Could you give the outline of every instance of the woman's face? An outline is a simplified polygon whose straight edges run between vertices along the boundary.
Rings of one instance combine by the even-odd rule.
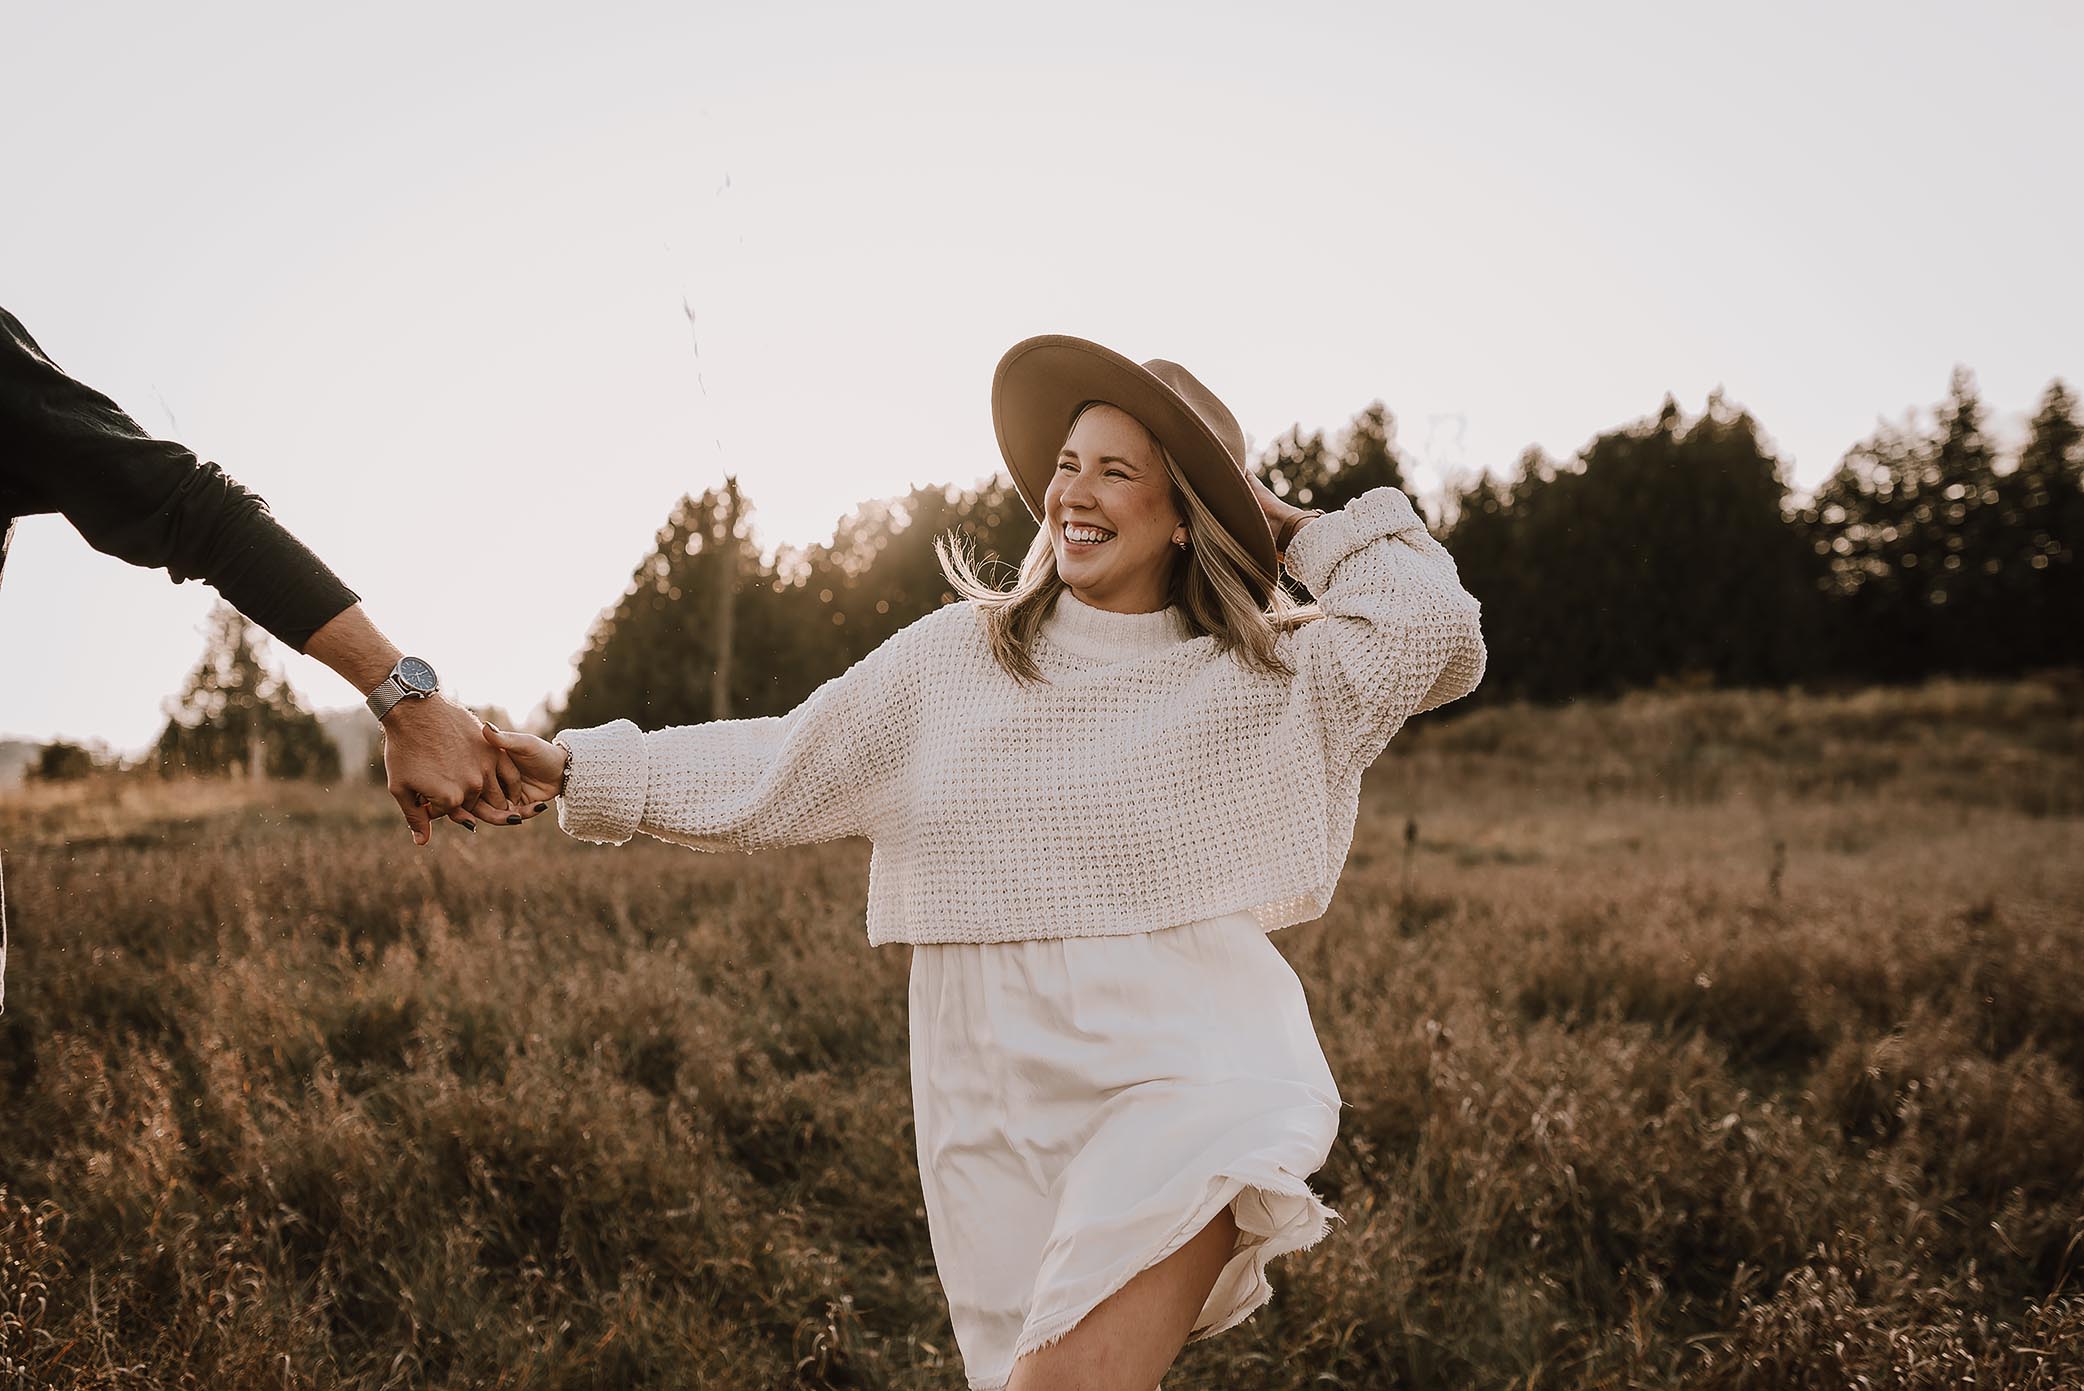
[[[1112,405],[1094,405],[1083,411],[1060,451],[1045,499],[1045,516],[1059,574],[1079,600],[1099,608],[1126,613],[1154,612],[1166,605],[1169,573],[1178,553],[1171,539],[1183,522],[1162,457],[1140,421]]]

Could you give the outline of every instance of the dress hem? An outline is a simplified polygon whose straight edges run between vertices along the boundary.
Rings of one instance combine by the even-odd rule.
[[[1038,1319],[1032,1312],[1003,1376],[968,1381],[970,1391],[1001,1391],[1010,1381],[1013,1367],[1030,1352],[1053,1345],[1074,1330],[1090,1313],[1143,1272],[1178,1251],[1220,1213],[1251,1191],[1301,1203],[1291,1216],[1266,1233],[1253,1233],[1239,1223],[1240,1238],[1229,1259],[1247,1252],[1248,1266],[1243,1295],[1231,1309],[1189,1332],[1185,1342],[1191,1345],[1241,1324],[1271,1300],[1273,1289],[1264,1272],[1273,1258],[1316,1245],[1340,1216],[1323,1202],[1307,1183],[1282,1169],[1244,1165],[1218,1171],[1210,1180],[1209,1196],[1220,1195],[1215,1202],[1203,1199],[1154,1252],[1115,1268],[1103,1279],[1101,1292]]]

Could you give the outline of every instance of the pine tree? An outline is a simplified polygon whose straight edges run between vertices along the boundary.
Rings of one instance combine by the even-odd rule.
[[[2021,666],[2084,662],[2084,425],[2078,419],[2078,397],[2058,378],[2046,387],[2015,469],[1998,481],[1999,509],[2006,543],[2002,552],[2002,593],[2016,616],[2013,626]]]
[[[1920,653],[1924,650],[1924,615],[1918,600],[1917,559],[1905,560],[1920,439],[1908,428],[1886,424],[1848,450],[1802,512],[1799,524],[1826,567],[1819,586],[1826,600],[1826,669],[1841,677],[1904,679],[1917,673]]]
[[[563,714],[567,724],[588,725],[627,717],[648,728],[705,721],[715,715],[714,677],[721,654],[717,615],[724,588],[734,602],[750,576],[742,574],[745,537],[749,534],[751,509],[729,479],[723,487],[680,499],[656,535],[652,551],[639,563],[619,602],[596,622],[579,656],[577,676]]]
[[[1669,395],[1653,418],[1596,437],[1569,466],[1558,467],[1536,448],[1522,453],[1516,479],[1503,490],[1486,477],[1460,495],[1449,545],[1464,583],[1484,605],[1490,695],[1554,699],[1666,683],[1777,684],[1801,674],[1810,658],[1816,602],[1809,576],[1814,567],[1787,521],[1785,473],[1748,413],[1729,404],[1718,391],[1690,424]]]
[[[264,663],[261,640],[241,613],[220,603],[211,615],[204,654],[177,696],[167,703],[168,720],[155,746],[158,765],[163,774],[334,779],[340,774],[338,750],[284,680]]]
[[[1936,640],[1935,663],[1940,670],[1995,672],[2011,667],[2016,645],[1999,586],[2004,546],[1996,454],[1985,429],[1986,412],[1969,371],[1957,367],[1942,405],[1932,453],[1932,493],[1912,512],[1922,546],[1925,601],[1931,607]]]
[[[1995,456],[1984,429],[1984,410],[1970,373],[1957,367],[1932,429],[1886,424],[1851,449],[1802,514],[1800,525],[1813,550],[1825,561],[1833,666],[1845,675],[1907,680],[1932,673],[2003,670],[2016,659],[1999,581],[2006,541]]]
[[[1375,487],[1407,488],[1400,453],[1396,444],[1396,421],[1383,402],[1376,400],[1356,416],[1340,439],[1334,472],[1320,487],[1313,488],[1311,500],[1297,505],[1335,510]]]
[[[1037,527],[1007,480],[999,479],[977,489],[922,487],[903,498],[871,501],[841,519],[829,544],[781,548],[771,562],[761,562],[746,543],[750,506],[727,487],[680,501],[617,605],[598,620],[579,659],[579,672],[558,722],[578,726],[625,716],[649,727],[714,719],[720,643],[720,585],[732,583],[732,646],[727,677],[728,714],[736,718],[783,714],[895,632],[951,598],[932,550],[933,537],[951,531],[969,542],[987,574],[1005,578],[1025,555]]]
[[[1299,507],[1334,510],[1378,485],[1405,488],[1401,457],[1395,443],[1396,421],[1383,403],[1376,400],[1356,416],[1333,447],[1321,430],[1305,433],[1298,423],[1263,452],[1254,470],[1279,498]]]
[[[1530,642],[1525,595],[1532,577],[1517,538],[1521,516],[1512,506],[1510,484],[1501,485],[1486,471],[1454,495],[1455,524],[1444,540],[1456,563],[1461,582],[1483,606],[1482,624],[1487,652],[1487,673],[1475,696],[1484,701],[1523,692]],[[1530,464],[1524,453],[1520,463],[1523,474]]]
[[[1275,495],[1298,507],[1315,506],[1319,491],[1328,483],[1333,466],[1331,452],[1323,431],[1304,432],[1298,423],[1266,448],[1255,465],[1257,475]]]

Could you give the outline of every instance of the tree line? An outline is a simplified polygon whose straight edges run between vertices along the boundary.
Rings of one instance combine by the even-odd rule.
[[[1664,683],[1732,685],[1893,682],[1944,674],[2003,676],[2084,661],[2084,439],[2075,394],[2058,379],[2046,387],[2023,447],[2008,461],[1994,448],[1972,376],[1958,368],[1929,425],[1884,425],[1851,449],[1807,501],[1795,502],[1754,418],[1713,396],[1701,416],[1686,422],[1668,396],[1656,418],[1598,436],[1566,466],[1527,452],[1509,483],[1484,480],[1460,495],[1448,539],[1472,591],[1482,599],[1496,675],[1490,695],[1555,700]]]
[[[1995,447],[1972,375],[1958,368],[1929,424],[1885,425],[1853,447],[1811,497],[1799,500],[1757,420],[1716,393],[1690,418],[1667,396],[1655,415],[1600,434],[1565,462],[1528,448],[1506,478],[1485,473],[1452,491],[1431,524],[1455,557],[1464,583],[1483,603],[1490,672],[1472,703],[1518,698],[1549,702],[1662,685],[1845,684],[1951,674],[2007,675],[2084,661],[2084,439],[2075,393],[2058,378],[2044,389],[2024,446],[2008,459]],[[625,716],[647,726],[782,713],[900,628],[952,597],[937,568],[930,540],[952,530],[1012,573],[1037,528],[1003,477],[975,488],[931,487],[859,507],[827,542],[760,557],[751,546],[751,506],[733,481],[678,502],[624,591],[588,633],[559,722],[576,727]],[[1397,444],[1395,416],[1378,400],[1333,437],[1295,427],[1261,452],[1254,469],[1276,493],[1301,505],[1334,509],[1376,485],[1405,487],[1409,458]]]
[[[2043,391],[2023,445],[2008,458],[1994,445],[1973,376],[1959,368],[1927,423],[1885,424],[1853,446],[1811,496],[1799,500],[1757,420],[1716,393],[1690,418],[1668,394],[1655,415],[1600,434],[1566,461],[1529,447],[1506,477],[1482,474],[1449,492],[1433,526],[1483,607],[1490,669],[1470,705],[1513,698],[1550,702],[1664,685],[1842,685],[1950,674],[1999,676],[2084,663],[2084,438],[2076,394],[2058,378]],[[952,531],[1010,578],[1037,527],[1004,475],[976,487],[929,487],[857,507],[826,542],[760,555],[753,543],[753,507],[734,479],[677,502],[623,592],[588,632],[556,723],[579,727],[625,716],[646,727],[784,713],[899,629],[953,596],[938,568],[931,539]],[[332,778],[340,769],[333,741],[262,658],[250,624],[220,607],[201,661],[167,709],[167,722],[147,763],[161,772]],[[1394,415],[1378,400],[1333,436],[1296,426],[1262,450],[1253,468],[1278,496],[1331,510],[1375,486],[1409,487]],[[52,744],[35,769],[49,779],[91,771],[87,750]],[[381,778],[380,748],[366,767]]]
[[[178,692],[164,703],[165,722],[151,750],[134,762],[63,740],[45,744],[25,772],[33,780],[64,782],[115,771],[173,776],[232,776],[254,779],[306,778],[331,781],[341,774],[340,750],[283,677],[265,660],[264,639],[252,623],[230,605],[219,602],[208,617],[204,651]]]

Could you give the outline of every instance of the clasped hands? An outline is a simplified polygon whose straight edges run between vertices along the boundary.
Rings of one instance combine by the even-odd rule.
[[[433,820],[444,817],[474,832],[478,823],[515,826],[543,812],[562,789],[564,750],[535,736],[498,730],[439,692],[429,698],[402,700],[384,717],[386,785],[402,811],[416,845],[428,844]]]

